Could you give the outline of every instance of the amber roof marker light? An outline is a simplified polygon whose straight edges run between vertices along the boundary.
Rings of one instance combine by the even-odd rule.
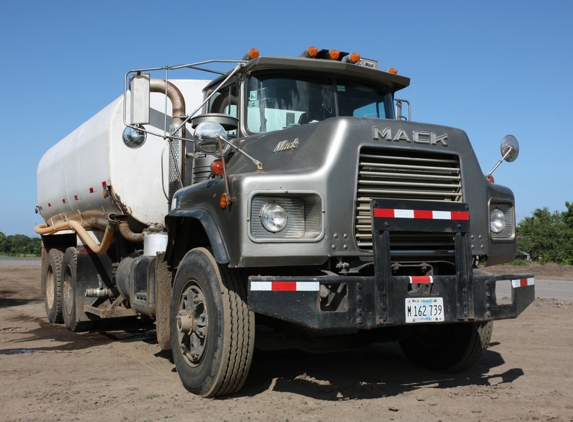
[[[260,54],[258,49],[254,48],[251,48],[245,55],[242,60],[250,60],[258,58]]]
[[[397,75],[398,74],[398,70],[396,68],[392,68],[392,67],[388,69],[387,72],[393,74]]]
[[[360,62],[361,58],[360,54],[355,52],[345,56],[342,58],[342,62],[344,62],[354,64]]]
[[[340,56],[340,52],[337,50],[330,50],[328,53],[329,58],[333,60],[339,60]]]
[[[313,46],[310,46],[304,51],[300,54],[300,57],[313,58],[314,58],[317,56],[318,52],[319,51],[317,47]]]

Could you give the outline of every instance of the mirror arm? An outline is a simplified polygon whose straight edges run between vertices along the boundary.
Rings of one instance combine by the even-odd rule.
[[[250,160],[257,166],[257,170],[263,170],[263,167],[261,162],[252,157],[234,144],[226,139],[220,136],[217,136],[219,140],[224,142],[228,144],[232,148],[238,152],[242,154]]]
[[[513,150],[513,147],[509,146],[507,149],[507,150],[500,160],[499,160],[490,172],[486,174],[486,178],[489,178],[494,172],[501,164],[510,154]]]

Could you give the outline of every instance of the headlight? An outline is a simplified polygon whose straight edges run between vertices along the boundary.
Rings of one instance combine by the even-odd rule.
[[[287,195],[283,193],[273,195],[266,192],[262,194],[252,195],[249,213],[249,237],[252,241],[261,243],[274,242],[286,243],[291,242],[316,242],[324,236],[322,200],[320,196],[314,193],[300,192],[295,193],[291,192]]]
[[[282,206],[276,203],[266,203],[261,209],[259,216],[260,216],[261,223],[266,230],[272,233],[276,233],[282,231],[286,227],[288,220],[287,212]]]
[[[506,225],[505,214],[501,210],[496,208],[491,211],[490,216],[490,228],[493,233],[500,233],[504,230]]]

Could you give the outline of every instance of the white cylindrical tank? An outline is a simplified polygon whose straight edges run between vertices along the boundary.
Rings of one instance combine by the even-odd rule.
[[[38,204],[42,216],[48,225],[54,225],[66,219],[80,221],[84,227],[103,229],[107,226],[107,216],[112,213],[127,214],[141,223],[162,223],[168,211],[168,201],[165,194],[168,190],[168,142],[161,137],[148,134],[145,144],[136,149],[130,148],[124,144],[122,137],[125,127],[123,123],[123,96],[121,96],[46,152],[39,163],[37,174]],[[164,94],[151,93],[150,125],[144,125],[147,129],[162,135],[171,123],[171,102]],[[170,80],[179,88],[185,99],[187,114],[196,110],[202,102],[202,90],[209,81],[199,80]],[[106,190],[113,195],[103,195]]]

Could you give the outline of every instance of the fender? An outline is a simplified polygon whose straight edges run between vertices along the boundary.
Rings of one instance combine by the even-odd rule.
[[[178,221],[184,221],[194,220],[201,224],[209,240],[215,260],[220,264],[228,264],[230,261],[228,251],[221,232],[215,220],[210,212],[203,208],[195,208],[191,209],[172,210],[165,218],[166,227],[169,234],[169,238],[165,258],[166,261],[171,261],[176,243],[176,239],[180,234],[177,230]]]

